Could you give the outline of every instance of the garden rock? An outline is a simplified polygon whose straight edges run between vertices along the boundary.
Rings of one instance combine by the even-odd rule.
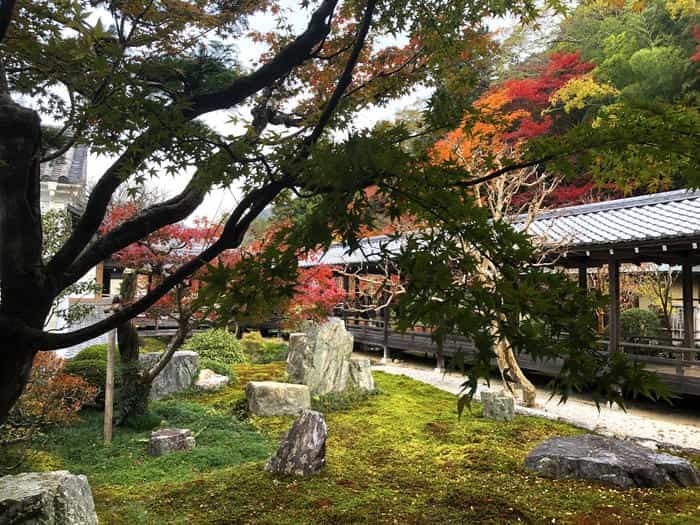
[[[632,442],[590,434],[578,436],[552,438],[538,445],[525,459],[525,467],[529,470],[538,472],[547,477],[554,478],[569,478],[596,481],[624,488],[639,487],[658,487],[673,484],[683,487],[700,485],[700,473],[685,459],[672,455],[655,452]]]
[[[149,442],[149,454],[152,456],[160,456],[179,451],[188,451],[195,448],[196,442],[192,432],[188,429],[169,428],[152,431]]]
[[[350,366],[349,370],[350,378],[350,382],[358,388],[371,391],[375,389],[374,381],[371,369],[371,361],[367,358],[355,358],[350,360]]]
[[[512,421],[514,418],[515,402],[512,396],[505,392],[499,392],[483,391],[481,394],[481,400],[483,407],[483,417],[491,420],[505,422]]]
[[[327,428],[325,420],[321,413],[309,410],[305,410],[295,421],[293,425],[283,440],[275,455],[270,459],[265,468],[271,473],[299,476],[309,476],[318,472],[325,465],[325,447],[327,435]]]
[[[351,374],[351,358],[354,340],[352,334],[346,330],[343,320],[338,318],[329,318],[326,322],[319,324],[310,324],[304,333],[296,333],[290,335],[287,363],[287,372],[291,382],[308,385],[312,395],[322,395],[332,392],[342,392],[352,383]],[[363,384],[368,384],[369,380],[365,375],[362,380]]]
[[[170,361],[153,381],[150,392],[149,399],[153,401],[190,388],[193,386],[197,375],[198,363],[198,353],[190,351],[179,351],[174,353]],[[141,354],[140,359],[140,363],[143,368],[147,368],[153,366],[161,355],[159,352]]]
[[[201,370],[195,383],[195,387],[202,390],[217,390],[225,386],[229,383],[229,377],[215,373],[213,370],[205,368]]]
[[[249,382],[246,386],[246,396],[250,413],[254,415],[261,416],[295,415],[304,410],[310,408],[310,391],[308,386],[304,385],[267,381],[263,382]]]
[[[74,475],[67,471],[55,471],[40,473],[36,472],[0,477],[0,525],[18,524],[45,525],[96,525],[98,521],[91,491],[87,478],[83,475]]]

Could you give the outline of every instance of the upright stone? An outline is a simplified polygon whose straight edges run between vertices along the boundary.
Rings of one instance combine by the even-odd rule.
[[[327,435],[327,427],[323,415],[317,411],[306,410],[298,417],[285,437],[276,453],[269,461],[265,468],[271,473],[299,476],[309,476],[319,471],[325,464],[325,447]]]
[[[577,436],[552,438],[536,446],[525,459],[525,468],[551,478],[570,478],[600,482],[624,488],[641,487],[661,487],[667,485],[675,485],[687,487],[700,485],[700,474],[688,460],[675,456],[658,453],[632,442],[590,434]]]
[[[74,475],[67,471],[55,471],[42,473],[35,472],[9,476],[0,478],[0,525],[20,524],[27,525],[97,525],[98,521],[91,491],[87,478],[83,475]]]
[[[515,407],[514,398],[506,392],[499,392],[483,391],[481,394],[481,400],[483,407],[483,417],[490,420],[506,422],[514,420],[514,409]]]
[[[367,358],[354,358],[350,360],[350,382],[358,388],[371,391],[375,389],[374,381],[371,369],[371,361]]]
[[[194,449],[196,444],[195,438],[191,430],[187,429],[168,428],[152,431],[149,442],[149,454],[152,456],[160,456],[179,451],[188,451]]]
[[[353,336],[345,328],[343,320],[338,318],[329,318],[326,322],[319,324],[310,324],[304,334],[291,334],[287,362],[287,370],[290,382],[308,385],[312,395],[321,395],[331,392],[339,392],[344,390],[348,385],[350,374],[350,359],[353,347]]]
[[[198,363],[198,353],[190,351],[179,351],[174,353],[170,361],[153,381],[149,398],[151,400],[157,400],[175,393],[192,388],[197,377]],[[154,366],[161,354],[157,351],[152,353],[142,354],[140,357],[140,363],[143,368]]]
[[[262,382],[249,382],[245,389],[249,412],[254,415],[261,416],[295,415],[304,410],[310,408],[310,394],[309,387],[305,385],[293,384],[268,381]]]

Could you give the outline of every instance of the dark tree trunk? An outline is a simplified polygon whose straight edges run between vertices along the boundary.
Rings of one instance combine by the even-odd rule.
[[[146,414],[148,409],[148,397],[150,393],[151,381],[146,381],[140,366],[138,340],[137,331],[131,321],[120,326],[117,331],[120,356],[121,386],[118,399],[117,424],[123,424],[131,417]]]
[[[16,321],[18,329],[22,324],[34,328],[42,328],[49,311],[52,291],[45,278],[41,255],[42,245],[41,218],[39,204],[39,173],[40,121],[36,112],[16,104],[2,88],[3,82],[0,78],[0,248],[0,316]],[[33,359],[38,349],[10,328],[0,335],[0,354],[2,361],[0,368],[0,423],[5,421],[10,410],[21,394],[28,380]]]

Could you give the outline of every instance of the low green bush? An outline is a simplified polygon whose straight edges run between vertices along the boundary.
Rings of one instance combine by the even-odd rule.
[[[213,329],[204,332],[196,333],[187,340],[183,346],[183,350],[195,351],[199,354],[200,359],[208,359],[228,365],[241,363],[245,363],[246,359],[241,342],[236,339],[235,335],[224,329]]]
[[[92,386],[96,387],[99,390],[94,404],[100,407],[104,405],[104,389],[106,380],[107,344],[96,344],[82,350],[67,363],[64,369],[64,373],[78,376],[84,379]],[[114,374],[115,388],[119,387],[121,380],[121,376],[119,364],[120,355],[117,348],[115,348],[115,369]]]
[[[107,344],[96,344],[85,348],[73,357],[69,362],[73,363],[84,361],[101,360],[106,362],[107,350]],[[119,351],[118,347],[115,347],[115,360],[119,361]]]
[[[280,339],[264,339],[259,332],[249,332],[244,335],[241,341],[246,355],[250,362],[254,364],[264,364],[276,361],[282,361],[286,360],[288,348],[288,344]]]

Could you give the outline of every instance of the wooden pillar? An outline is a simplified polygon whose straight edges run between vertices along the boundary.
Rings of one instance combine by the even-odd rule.
[[[586,290],[587,290],[588,286],[587,277],[587,266],[583,265],[581,265],[578,269],[578,284],[581,289]]]
[[[382,362],[389,362],[391,358],[390,353],[389,344],[389,339],[390,311],[388,306],[383,308],[382,314],[384,326],[383,327],[383,353]]]
[[[686,260],[682,266],[682,282],[684,331],[684,346],[690,348],[694,348],[695,344],[694,310],[693,293],[693,281],[692,264]],[[692,352],[688,351],[685,356],[680,357],[691,358]],[[682,365],[679,369],[680,373],[684,373]]]
[[[620,265],[619,261],[611,258],[608,263],[609,277],[609,293],[610,297],[609,316],[609,351],[619,351],[620,333],[620,286],[619,271]]]
[[[112,329],[108,333],[107,360],[106,369],[105,398],[104,415],[103,429],[104,439],[105,445],[111,445],[112,437],[113,414],[114,398],[114,379],[115,357],[115,336],[116,330]]]

